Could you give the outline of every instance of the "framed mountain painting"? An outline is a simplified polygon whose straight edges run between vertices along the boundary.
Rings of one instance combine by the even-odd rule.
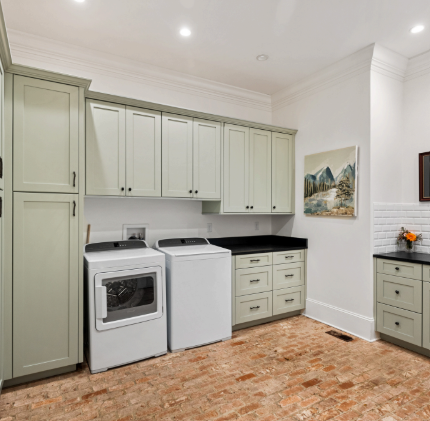
[[[352,217],[357,215],[357,160],[358,146],[349,147],[305,156],[304,171],[304,214],[311,216],[331,216]]]

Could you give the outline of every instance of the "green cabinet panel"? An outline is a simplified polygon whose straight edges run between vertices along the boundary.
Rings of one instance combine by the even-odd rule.
[[[430,282],[423,282],[423,339],[423,348],[430,349]]]
[[[78,272],[80,254],[78,248],[78,239],[79,235],[78,222],[79,196],[75,195],[15,193],[14,198],[13,268],[14,272],[13,295],[13,377],[18,377],[78,363]]]
[[[0,393],[4,378],[4,289],[3,262],[3,206],[3,200],[4,196],[3,191],[0,191]]]
[[[79,88],[71,86],[19,76],[14,76],[14,82],[13,153],[14,176],[13,183],[14,191],[33,192],[78,193],[79,129]]]

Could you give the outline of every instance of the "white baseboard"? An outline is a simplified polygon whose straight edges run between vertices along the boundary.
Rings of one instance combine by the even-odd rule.
[[[331,326],[338,329],[370,342],[373,342],[379,340],[379,334],[375,330],[375,320],[331,305],[308,298],[306,301],[306,310],[304,315],[310,318]]]

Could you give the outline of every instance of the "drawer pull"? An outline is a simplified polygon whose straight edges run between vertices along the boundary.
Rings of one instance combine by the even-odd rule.
[[[285,259],[294,258],[294,256],[285,256]]]
[[[258,262],[261,260],[259,259],[251,259],[250,262]]]
[[[259,309],[261,307],[259,306],[253,306],[255,307],[250,307],[251,310],[255,309]]]
[[[401,269],[399,267],[395,267],[395,270],[398,271]]]
[[[395,293],[398,294],[401,292],[399,290],[395,290]]]
[[[259,282],[260,280],[261,279],[256,279],[254,280],[250,280],[251,283],[255,282]]]
[[[289,274],[285,275],[285,277],[292,277],[295,275],[293,274]]]
[[[395,325],[399,326],[401,324],[399,322],[395,322]]]
[[[285,302],[290,302],[294,301],[294,299],[286,299]]]

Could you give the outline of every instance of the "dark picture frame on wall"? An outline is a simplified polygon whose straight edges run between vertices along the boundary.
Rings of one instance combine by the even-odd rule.
[[[430,152],[419,153],[419,201],[423,202],[430,201]]]

